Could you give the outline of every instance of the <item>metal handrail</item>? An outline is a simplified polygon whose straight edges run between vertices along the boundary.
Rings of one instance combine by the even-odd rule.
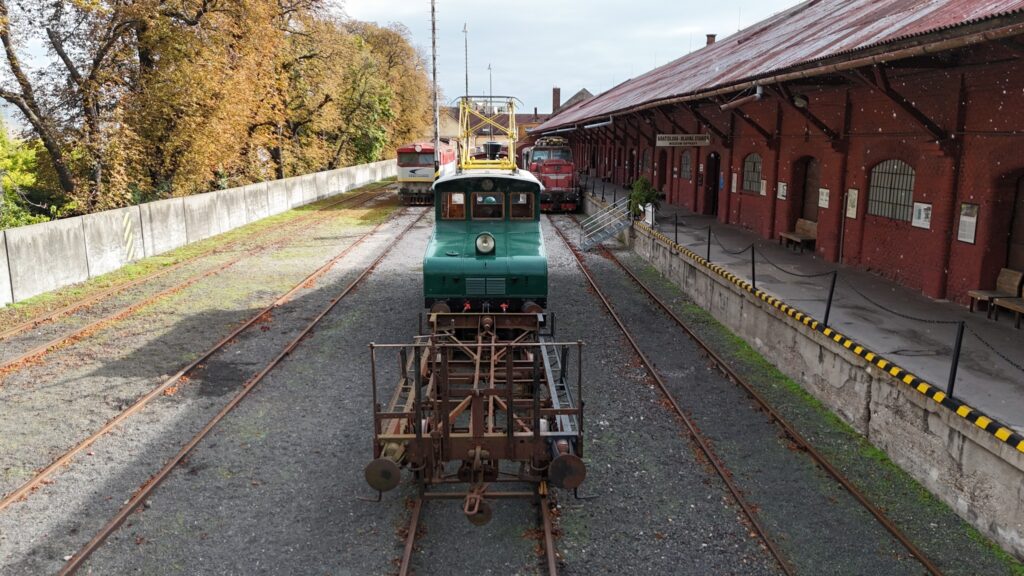
[[[606,207],[599,212],[581,221],[581,226],[585,229],[590,228],[594,222],[616,215],[620,210],[624,210],[628,201],[628,197],[624,197],[614,203]]]

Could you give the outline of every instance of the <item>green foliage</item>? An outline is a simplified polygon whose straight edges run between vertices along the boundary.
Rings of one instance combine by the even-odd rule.
[[[5,126],[0,121],[0,183],[3,191],[0,195],[0,229],[4,229],[47,221],[49,218],[45,215],[33,213],[28,207],[28,201],[24,195],[36,188],[38,169],[37,154],[38,148],[31,144],[20,142],[9,137]]]
[[[642,177],[633,183],[631,195],[629,197],[629,209],[635,217],[639,217],[643,214],[644,208],[647,204],[651,204],[656,209],[660,207],[659,198],[659,194],[650,182],[644,177]]]

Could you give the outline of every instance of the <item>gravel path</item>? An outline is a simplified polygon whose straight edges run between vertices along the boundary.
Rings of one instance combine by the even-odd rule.
[[[935,562],[947,576],[987,574],[1015,575],[1024,573],[1024,567],[1002,551],[891,461],[881,452],[758,354],[702,309],[693,304],[680,289],[633,252],[615,249],[617,256],[684,319],[692,329],[752,385],[806,438],[897,524],[905,534]]]
[[[584,256],[590,270],[680,402],[714,444],[716,451],[750,500],[769,531],[800,574],[924,574],[924,568],[846,492],[791,443],[742,390],[715,371],[709,371],[695,344],[649,300],[614,263],[596,253]],[[846,451],[861,458],[844,457],[839,466],[856,479],[872,478],[876,489],[880,478],[888,484],[882,491],[868,494],[886,510],[897,507],[901,527],[920,545],[927,542],[926,553],[949,574],[1011,573],[1013,568],[973,537],[970,530],[948,508],[922,497],[920,486],[879,459],[870,457],[865,445],[847,439]],[[834,442],[837,434],[835,419],[822,409],[815,421],[808,421],[807,409],[801,422],[809,438]],[[806,395],[776,388],[771,400],[809,405]],[[621,248],[615,249],[619,257],[641,269],[640,258]],[[760,357],[761,366],[745,366],[754,381],[767,364]],[[663,294],[679,304],[681,293],[664,289]],[[735,336],[719,334],[712,342],[722,343]],[[573,230],[576,225],[566,219],[559,219],[560,225]],[[683,318],[695,316],[691,309]]]
[[[362,467],[370,456],[370,425],[367,342],[406,342],[414,335],[421,299],[421,258],[431,224],[426,220],[405,237],[360,289],[328,316],[318,331],[260,385],[157,491],[148,508],[136,514],[86,565],[93,573],[196,574],[394,574],[402,542],[398,531],[406,524],[411,489],[407,483],[377,504],[355,499],[372,495],[362,479]],[[590,428],[587,458],[591,472],[582,492],[599,496],[595,501],[574,501],[570,494],[559,493],[562,536],[558,544],[565,561],[563,574],[775,574],[774,564],[739,519],[722,486],[695,457],[675,423],[624,348],[609,319],[595,306],[571,257],[545,223],[551,267],[552,307],[574,311],[559,315],[559,338],[583,337],[587,342],[585,370]],[[418,574],[535,574],[541,569],[535,537],[536,510],[528,501],[500,501],[491,524],[481,529],[470,527],[454,502],[430,502],[423,510],[424,529],[413,563]]]
[[[317,329],[241,403],[88,562],[82,574],[299,574],[384,575],[396,573],[413,490],[408,481],[375,504],[357,498],[373,496],[361,473],[372,452],[368,342],[407,343],[415,333],[421,305],[422,253],[434,223],[427,217],[407,233],[363,285],[326,316]],[[580,273],[572,256],[545,218],[543,226],[549,261],[550,309],[557,314],[558,340],[583,339],[587,479],[580,493],[597,499],[576,501],[569,492],[556,493],[562,575],[637,574],[779,574],[777,565],[750,530],[719,478],[699,456]],[[210,326],[226,328],[295,282],[299,272],[328,259],[370,224],[349,224],[313,230],[288,248],[255,260],[153,307],[118,329],[80,342],[66,360],[27,369],[0,391],[0,410],[22,419],[0,430],[0,447],[17,451],[4,465],[0,486],[15,485],[19,457],[27,474],[35,465],[32,454],[57,451],[73,435],[105,420],[116,409],[218,338]],[[919,574],[923,572],[847,495],[790,445],[738,389],[712,370],[690,342],[606,259],[588,254],[588,264],[684,406],[694,416],[799,571],[808,574]],[[227,399],[365,266],[415,215],[397,217],[318,282],[278,309],[257,333],[241,337],[172,395],[164,397],[99,442],[35,495],[0,514],[0,575],[52,573],[107,521],[145,478],[160,467]],[[528,500],[494,502],[495,518],[484,528],[473,527],[462,517],[458,500],[426,503],[413,564],[416,574],[542,574],[536,508]],[[381,371],[381,387],[389,389],[393,367]],[[56,411],[42,401],[59,401]]]
[[[210,282],[197,285],[121,323],[47,359],[47,363],[18,372],[0,390],[0,437],[3,443],[0,485],[5,493],[22,483],[41,467],[229,332],[231,328],[263,307],[367,231],[394,206],[386,204],[377,209],[346,212],[311,229],[288,248],[245,261]],[[358,273],[409,215],[390,224],[359,246],[322,279],[276,310],[255,339],[239,338],[207,363],[207,376],[199,375],[128,420],[127,425],[104,438],[34,495],[0,514],[0,573],[33,574],[51,572],[127,499],[133,490],[205,422],[257,365],[257,359],[268,358],[287,341],[299,318],[333,295],[323,287]]]

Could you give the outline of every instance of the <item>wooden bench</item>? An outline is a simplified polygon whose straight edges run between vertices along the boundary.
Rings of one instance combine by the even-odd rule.
[[[1024,312],[1024,298],[1018,298],[998,298],[994,299],[995,319],[997,322],[1000,308],[1008,310],[1015,313],[1015,328],[1020,329],[1021,317]]]
[[[799,246],[802,253],[805,244],[811,244],[812,246],[816,243],[817,231],[817,223],[812,221],[801,218],[797,220],[794,232],[786,232],[780,233],[779,239],[781,243],[785,243],[786,246],[793,245]]]
[[[997,278],[996,286],[994,290],[971,290],[967,293],[970,299],[969,310],[974,311],[975,302],[985,302],[987,309],[987,315],[990,319],[993,314],[993,301],[1000,298],[1008,299],[1019,298],[1021,295],[1021,286],[1024,279],[1024,273],[1006,268],[1001,269]]]

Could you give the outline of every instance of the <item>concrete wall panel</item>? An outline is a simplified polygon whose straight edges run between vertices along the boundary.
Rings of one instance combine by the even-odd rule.
[[[270,215],[268,193],[268,184],[265,182],[246,186],[242,190],[244,195],[246,212],[246,223],[253,222],[265,218]]]
[[[7,249],[9,260],[13,297],[16,302],[45,292],[88,279],[89,272],[84,230],[81,217],[77,217],[10,229],[6,231]]]
[[[87,215],[82,217],[89,271],[91,278],[117,269],[128,263],[142,258],[144,254],[142,221],[139,206],[105,211]]]
[[[184,198],[173,198],[140,205],[141,215],[144,232],[145,256],[153,256],[186,245],[188,241],[186,226]]]
[[[247,218],[246,199],[244,187],[238,187],[217,192],[218,198],[218,215],[222,227],[221,232],[226,232],[242,226],[248,223]]]
[[[300,178],[300,183],[303,193],[303,205],[317,201],[317,195],[316,184],[314,175],[307,175]]]
[[[220,226],[217,207],[218,201],[216,193],[205,193],[184,198],[183,205],[184,209],[188,243],[193,243],[223,232]]]
[[[268,215],[274,215],[279,214],[288,210],[290,206],[289,193],[285,180],[278,180],[267,183]]]
[[[327,197],[331,195],[329,177],[328,171],[311,175],[315,182],[316,198],[319,200]]]
[[[283,182],[287,192],[289,208],[295,208],[304,204],[302,182],[300,177],[294,177],[284,180]]]
[[[13,302],[13,297],[11,285],[10,272],[7,252],[5,231],[0,231],[0,306],[4,306]]]

